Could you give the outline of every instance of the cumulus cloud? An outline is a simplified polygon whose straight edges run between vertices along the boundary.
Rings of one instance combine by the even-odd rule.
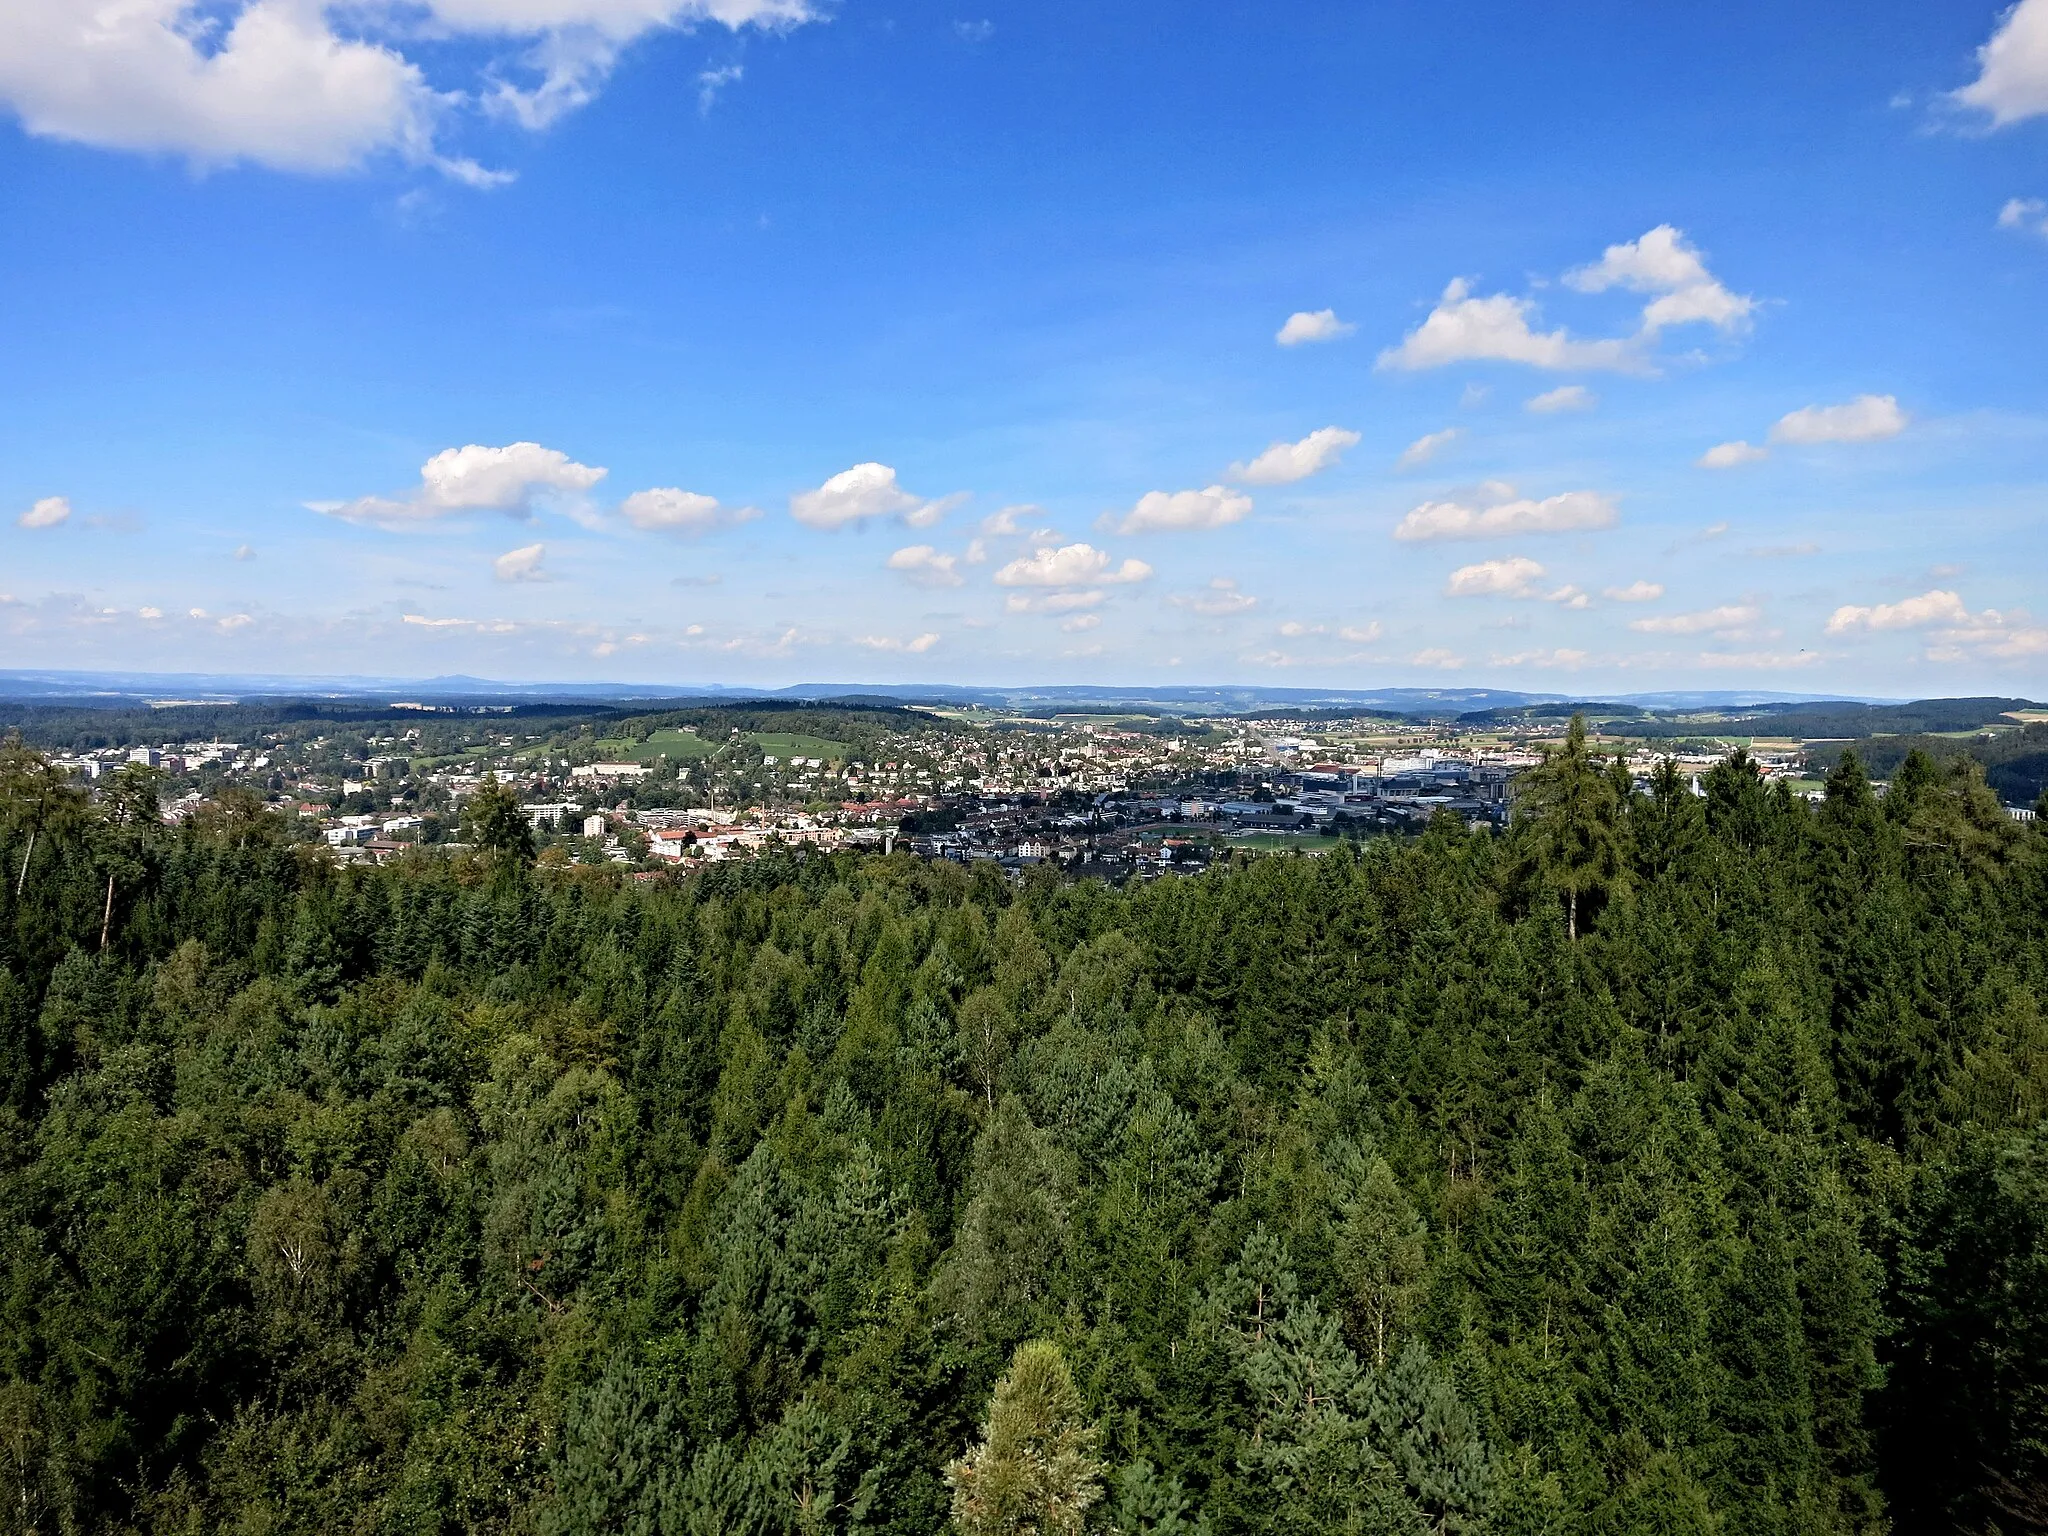
[[[1807,444],[1864,442],[1893,437],[1905,429],[1910,419],[1898,404],[1895,396],[1866,394],[1844,404],[1832,406],[1809,406],[1786,414],[1771,428],[1770,437],[1773,443]]]
[[[1355,332],[1355,325],[1340,320],[1331,308],[1313,312],[1296,312],[1290,315],[1275,336],[1276,344],[1286,347],[1338,339]]]
[[[72,508],[67,498],[60,496],[52,496],[39,499],[17,518],[17,525],[25,529],[42,529],[57,526],[67,521],[72,516]]]
[[[1397,346],[1382,352],[1377,363],[1383,368],[1418,370],[1467,361],[1504,361],[1550,370],[1651,371],[1646,353],[1666,328],[1706,323],[1728,334],[1741,330],[1755,309],[1754,299],[1731,292],[1709,272],[1701,255],[1672,225],[1658,225],[1637,240],[1607,247],[1600,260],[1565,273],[1565,285],[1586,293],[1618,288],[1654,295],[1643,307],[1634,336],[1581,340],[1562,328],[1545,332],[1534,329],[1535,302],[1505,294],[1474,296],[1466,279],[1452,279],[1428,317]]]
[[[540,567],[545,554],[545,544],[535,543],[503,553],[493,561],[493,570],[497,580],[505,582],[537,581],[549,579]]]
[[[957,556],[941,552],[931,545],[921,544],[901,548],[892,553],[886,562],[887,568],[901,573],[914,584],[936,587],[960,586],[964,579],[957,571]]]
[[[1532,597],[1538,595],[1534,584],[1546,574],[1544,566],[1532,559],[1518,556],[1481,562],[1462,567],[1452,572],[1445,586],[1445,595],[1455,597],[1497,596],[1510,597]]]
[[[1423,370],[1466,361],[1506,361],[1551,370],[1636,370],[1642,366],[1630,342],[1622,340],[1578,340],[1562,328],[1544,333],[1531,329],[1534,302],[1502,294],[1474,298],[1466,279],[1456,278],[1447,285],[1433,311],[1398,346],[1381,352],[1377,364],[1382,369]]]
[[[1603,590],[1603,595],[1613,601],[1628,603],[1652,601],[1663,596],[1665,591],[1664,585],[1644,580],[1638,580],[1625,587],[1610,586]]]
[[[935,632],[925,632],[907,640],[884,636],[869,636],[857,637],[854,643],[873,650],[914,654],[921,654],[928,651],[939,642],[941,636]]]
[[[1924,628],[1939,624],[1954,626],[1970,623],[1971,615],[1957,592],[1945,590],[1932,590],[1926,593],[1894,603],[1865,606],[1845,605],[1836,609],[1827,624],[1827,633],[1836,635],[1862,630],[1888,630]]]
[[[450,113],[472,103],[535,128],[592,99],[624,46],[654,29],[703,23],[783,29],[813,18],[807,0],[424,0],[415,18],[383,5],[348,9],[349,33],[335,29],[331,7],[314,0],[134,0],[38,0],[12,8],[0,37],[0,99],[32,133],[111,149],[180,155],[203,167],[248,163],[291,172],[335,175],[383,155],[434,167],[476,186],[510,179],[439,151],[436,136]],[[474,90],[430,82],[421,64],[404,52],[416,39],[469,37],[513,51],[490,59]],[[538,76],[537,85],[517,86],[510,74]]]
[[[2015,198],[2010,199],[2002,206],[1996,222],[1999,229],[2018,230],[2048,238],[2048,203],[2038,198]]]
[[[1071,633],[1084,632],[1099,627],[1101,620],[1100,615],[1095,613],[1081,613],[1062,621],[1059,627],[1062,632]]]
[[[1409,658],[1412,665],[1439,670],[1456,670],[1464,667],[1466,658],[1448,649],[1439,647],[1419,651]]]
[[[1525,409],[1536,414],[1556,414],[1591,409],[1597,402],[1597,396],[1586,386],[1573,384],[1561,386],[1535,395],[1525,402]]]
[[[1066,613],[1093,608],[1103,603],[1108,595],[1099,589],[1080,591],[1028,592],[1012,592],[1005,598],[1005,611],[1014,614],[1049,614]]]
[[[1480,486],[1484,504],[1476,506],[1454,501],[1426,502],[1411,510],[1394,530],[1394,538],[1404,541],[1460,540],[1597,530],[1616,526],[1619,514],[1613,497],[1590,491],[1567,492],[1539,500],[1514,496],[1513,487],[1497,482]]]
[[[1316,430],[1297,442],[1276,441],[1248,464],[1232,464],[1230,477],[1243,483],[1258,485],[1293,483],[1338,464],[1344,451],[1360,442],[1359,433],[1331,426]]]
[[[1458,428],[1452,427],[1423,435],[1407,446],[1396,462],[1396,470],[1407,470],[1426,464],[1461,435]]]
[[[1994,127],[2003,127],[2048,112],[2048,0],[2022,0],[2005,13],[1995,33],[1978,51],[1978,77],[1953,94],[1956,102],[1988,114]]]
[[[829,531],[884,516],[895,516],[909,527],[931,527],[964,498],[960,494],[928,500],[913,495],[899,486],[894,468],[868,461],[831,476],[819,489],[794,494],[790,501],[791,516],[808,527]]]
[[[715,497],[671,487],[657,487],[633,493],[620,502],[620,512],[636,529],[695,537],[721,527],[749,521],[761,515],[755,507],[726,508]]]
[[[1654,616],[1631,621],[1628,628],[1641,633],[1678,635],[1721,634],[1746,631],[1762,619],[1762,608],[1752,603],[1722,605],[1711,609],[1682,614]]]
[[[1340,638],[1356,644],[1368,644],[1379,640],[1383,633],[1383,627],[1379,621],[1373,620],[1362,626],[1341,626],[1337,633]]]
[[[1192,612],[1211,617],[1225,617],[1243,613],[1257,606],[1258,599],[1239,590],[1237,581],[1228,577],[1218,577],[1211,580],[1206,589],[1199,592],[1173,595],[1169,601]]]
[[[1696,462],[1699,467],[1711,469],[1728,469],[1769,457],[1769,449],[1741,440],[1736,440],[1718,444],[1704,452]]]
[[[422,468],[420,487],[401,499],[367,496],[348,502],[307,502],[309,509],[348,520],[393,525],[416,523],[477,511],[492,511],[528,517],[537,496],[574,497],[592,489],[608,471],[577,463],[561,452],[532,442],[519,442],[501,447],[476,445],[447,449],[429,459]]]
[[[1118,533],[1128,534],[1212,529],[1238,522],[1253,510],[1250,497],[1219,484],[1204,489],[1170,493],[1157,491],[1146,493],[1129,513],[1113,525]]]
[[[1928,631],[1927,659],[1948,663],[1973,659],[2026,660],[2048,656],[2048,625],[2036,623],[2025,612],[1988,609],[1972,613],[1956,591],[1938,588],[1897,602],[1868,605],[1845,605],[1834,610],[1825,629],[1832,636],[1891,631]]]
[[[1032,555],[1014,560],[997,571],[993,579],[998,586],[1077,587],[1141,582],[1152,575],[1152,567],[1141,561],[1128,558],[1113,568],[1111,555],[1084,542],[1059,547],[1040,547]]]
[[[1600,292],[1615,287],[1658,295],[1643,308],[1641,332],[1650,337],[1670,326],[1704,322],[1726,332],[1743,326],[1755,308],[1754,300],[1731,292],[1709,273],[1699,252],[1672,225],[1659,225],[1635,241],[1608,246],[1600,261],[1566,272],[1564,283],[1582,292]]]

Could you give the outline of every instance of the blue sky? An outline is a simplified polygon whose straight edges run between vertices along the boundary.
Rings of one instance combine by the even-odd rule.
[[[1175,3],[930,5],[863,0],[451,0],[322,6],[317,0],[0,0],[0,325],[10,366],[0,376],[0,665],[747,682],[890,680],[1467,684],[1583,692],[1720,687],[1899,695],[2048,691],[2048,0],[1843,8]]]

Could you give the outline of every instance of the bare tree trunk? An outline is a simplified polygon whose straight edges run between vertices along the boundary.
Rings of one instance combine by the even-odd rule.
[[[110,928],[115,885],[114,873],[110,870],[108,878],[107,893],[103,917],[103,923],[99,946],[99,950],[103,953],[107,946]]]
[[[38,830],[32,827],[22,862],[17,882],[16,897],[18,901],[25,887],[25,880]]]
[[[1575,943],[1576,939],[1576,908],[1577,896],[1576,887],[1568,889],[1568,938]]]

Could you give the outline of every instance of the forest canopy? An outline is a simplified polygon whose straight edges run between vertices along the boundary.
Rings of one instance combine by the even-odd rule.
[[[2048,1517],[2048,838],[2007,818],[1972,763],[1907,758],[1881,800],[1849,753],[1816,804],[1767,787],[1739,754],[1700,782],[1666,770],[1644,791],[1574,730],[1499,836],[1443,818],[1423,836],[1236,863],[1125,889],[895,858],[785,853],[642,883],[605,868],[533,867],[520,847],[340,869],[235,790],[167,829],[139,768],[90,801],[17,745],[0,763],[0,1530],[642,1533],[1606,1533],[2027,1531]]]

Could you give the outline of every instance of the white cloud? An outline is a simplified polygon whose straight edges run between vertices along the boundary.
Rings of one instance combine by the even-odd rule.
[[[17,518],[17,525],[25,529],[44,529],[62,524],[72,516],[72,508],[67,498],[60,496],[52,496],[39,499]]]
[[[1773,442],[1804,444],[1860,442],[1888,438],[1901,432],[1911,419],[1900,409],[1895,396],[1864,394],[1845,404],[1833,406],[1810,406],[1788,413],[1774,425],[1769,436]]]
[[[624,45],[657,28],[716,22],[729,28],[794,26],[815,15],[804,0],[427,0],[417,8],[375,5],[348,8],[349,35],[338,32],[321,0],[34,0],[11,6],[0,36],[0,98],[32,133],[111,149],[180,155],[203,167],[247,162],[287,172],[343,173],[383,154],[436,168],[476,186],[510,179],[439,151],[435,137],[450,112],[475,102],[530,127],[540,127],[592,98]],[[403,47],[455,36],[513,45],[513,55],[488,60],[478,92],[436,86]],[[531,89],[510,83],[506,68],[541,77]]]
[[[1095,613],[1082,613],[1064,620],[1059,627],[1062,632],[1071,633],[1084,632],[1098,627],[1102,621],[1100,615]]]
[[[1107,594],[1099,590],[1033,593],[1013,592],[1005,598],[1005,612],[1017,614],[1045,614],[1071,612],[1093,608],[1104,602]]]
[[[493,570],[497,580],[505,582],[536,581],[549,579],[540,567],[545,554],[545,544],[535,543],[506,552],[493,560]]]
[[[1997,228],[2023,231],[2048,238],[2048,202],[2038,198],[2023,198],[2015,197],[2008,200],[2002,207],[1997,219]]]
[[[1458,428],[1452,427],[1423,435],[1410,444],[1400,455],[1395,466],[1397,470],[1407,470],[1426,464],[1461,435]]]
[[[1887,630],[1924,628],[1939,624],[1954,626],[1968,625],[1972,618],[1959,595],[1955,591],[1934,590],[1896,603],[1865,606],[1845,605],[1836,609],[1827,624],[1827,633],[1836,635],[1862,630]]]
[[[1619,340],[1576,340],[1562,328],[1549,332],[1532,331],[1533,302],[1503,294],[1472,298],[1467,281],[1460,277],[1448,283],[1436,307],[1399,345],[1381,352],[1378,367],[1418,371],[1465,361],[1498,360],[1554,370],[1577,369],[1637,370],[1642,366],[1630,342]]]
[[[1357,644],[1368,644],[1379,640],[1383,633],[1383,626],[1376,619],[1363,626],[1343,626],[1338,631],[1339,638]]]
[[[1278,345],[1290,347],[1306,343],[1330,341],[1353,333],[1357,327],[1349,323],[1341,321],[1331,308],[1313,312],[1296,312],[1290,315],[1274,337]]]
[[[1567,492],[1540,500],[1513,497],[1513,487],[1491,481],[1480,490],[1491,498],[1491,503],[1477,508],[1457,502],[1426,502],[1411,510],[1394,530],[1394,538],[1404,541],[1458,540],[1595,530],[1615,527],[1619,514],[1613,497],[1590,491]]]
[[[1659,225],[1635,241],[1607,247],[1600,261],[1565,273],[1564,283],[1582,292],[1599,292],[1616,287],[1658,295],[1642,311],[1641,326],[1644,336],[1653,336],[1668,326],[1703,322],[1725,331],[1740,329],[1755,309],[1754,299],[1732,293],[1709,273],[1700,254],[1673,225]]]
[[[1545,575],[1545,567],[1532,559],[1518,556],[1481,562],[1459,568],[1451,574],[1444,589],[1445,595],[1455,597],[1491,596],[1532,597],[1537,595],[1534,583]]]
[[[1429,648],[1410,656],[1410,663],[1417,666],[1442,670],[1456,670],[1465,666],[1465,658],[1445,648]]]
[[[699,116],[706,116],[715,104],[719,94],[726,86],[737,83],[744,78],[744,65],[736,63],[700,72],[697,77]]]
[[[1110,554],[1085,543],[1075,543],[1057,548],[1041,547],[1030,556],[1014,560],[997,571],[993,579],[998,586],[1076,587],[1140,582],[1152,576],[1152,568],[1140,560],[1126,559],[1112,570]]]
[[[1762,609],[1754,603],[1724,605],[1692,613],[1656,616],[1630,621],[1629,628],[1640,633],[1681,635],[1722,634],[1747,630],[1762,619]]]
[[[1555,414],[1589,409],[1597,404],[1597,396],[1585,386],[1573,384],[1560,386],[1532,397],[1525,402],[1525,409],[1536,414]]]
[[[1344,451],[1360,442],[1359,433],[1331,426],[1316,430],[1296,443],[1276,441],[1248,464],[1232,464],[1230,477],[1243,483],[1258,485],[1293,483],[1338,463]]]
[[[1116,531],[1125,534],[1212,529],[1235,523],[1250,513],[1253,504],[1250,497],[1219,484],[1204,489],[1170,493],[1155,491],[1141,497],[1131,512],[1114,524]]]
[[[1713,469],[1727,469],[1769,458],[1769,449],[1741,440],[1736,440],[1718,444],[1704,452],[1696,462],[1698,467]]]
[[[1566,648],[1548,650],[1536,650],[1507,655],[1493,655],[1490,660],[1492,665],[1504,667],[1524,667],[1551,670],[1576,670],[1588,660],[1588,653],[1582,650]]]
[[[698,536],[720,527],[748,521],[761,515],[755,507],[726,508],[714,497],[671,487],[657,487],[630,494],[621,502],[619,510],[629,523],[639,530]]]
[[[1954,100],[1989,114],[1993,125],[2001,127],[2048,112],[2048,0],[2022,0],[2005,13],[1995,34],[1978,50],[1979,78],[1954,93]]]
[[[1664,585],[1644,580],[1638,580],[1625,587],[1606,587],[1602,594],[1612,601],[1627,603],[1652,601],[1663,596],[1665,591]]]
[[[236,561],[245,562],[256,558],[257,552],[253,546],[243,543],[238,546],[233,553],[233,557]]]
[[[1233,578],[1217,577],[1210,582],[1206,590],[1190,594],[1176,594],[1168,600],[1176,605],[1205,616],[1222,617],[1243,613],[1257,606],[1258,599],[1238,590],[1238,584]]]
[[[493,511],[527,516],[537,495],[572,497],[592,489],[608,471],[574,462],[565,453],[526,441],[501,447],[476,445],[447,449],[429,459],[422,468],[420,487],[403,499],[364,497],[348,502],[307,503],[309,509],[346,519],[393,525],[419,522],[475,511]]]
[[[940,641],[941,636],[934,632],[924,632],[907,641],[885,636],[869,636],[857,637],[853,643],[878,651],[920,654],[927,652]]]
[[[1042,509],[1033,504],[1014,504],[1000,509],[984,518],[980,526],[981,534],[990,537],[1004,537],[1021,535],[1026,531],[1018,522],[1019,517],[1034,519],[1043,516]]]
[[[791,516],[812,529],[833,530],[880,516],[896,516],[909,527],[930,527],[963,498],[957,494],[927,501],[904,490],[897,482],[895,469],[879,463],[861,463],[831,477],[819,489],[795,494],[790,499]]]
[[[900,572],[915,584],[936,587],[962,585],[963,579],[957,571],[957,557],[949,553],[942,553],[932,546],[920,544],[901,548],[892,553],[886,563],[889,569]]]

